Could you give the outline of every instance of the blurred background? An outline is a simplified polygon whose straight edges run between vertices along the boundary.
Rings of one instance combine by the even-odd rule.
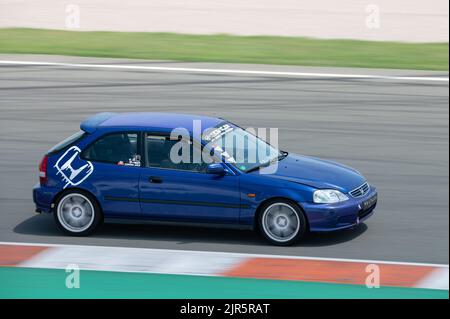
[[[100,280],[92,274],[93,289],[73,294],[62,286],[61,269],[70,262],[80,263],[81,268],[107,270],[205,274],[206,259],[242,258],[241,254],[283,255],[287,258],[318,257],[449,264],[449,107],[448,74],[449,0],[443,0],[219,0],[39,0],[0,0],[0,212],[0,242],[68,244],[70,248],[0,247],[0,265],[13,265],[11,258],[19,256],[14,265],[40,268],[36,273],[0,267],[0,296],[37,296],[35,287],[48,288],[50,296],[104,296],[128,296],[131,290],[139,296],[214,296],[265,296],[273,290],[272,297],[307,296],[312,291],[299,285],[290,291],[270,286],[265,282],[215,285],[211,288],[188,278],[180,290],[178,277],[133,277],[129,290],[108,277]],[[223,229],[137,224],[106,224],[93,236],[76,239],[62,235],[56,228],[51,216],[35,214],[30,188],[38,181],[38,162],[50,147],[79,129],[79,123],[94,112],[155,111],[200,114],[226,118],[244,127],[279,128],[280,149],[340,162],[358,169],[379,189],[380,198],[375,215],[354,230],[329,234],[313,234],[294,247],[276,247],[268,245],[254,232]],[[335,264],[314,264],[305,275],[304,265],[287,268],[263,259],[259,265],[264,269],[259,275],[274,279],[285,273],[297,278],[338,282],[356,275],[360,289],[351,296],[386,297],[385,290],[364,289],[365,268],[352,268],[345,274],[334,273]],[[343,297],[341,289],[334,290],[318,285],[313,296]],[[415,280],[428,269],[399,269]],[[448,269],[447,265],[443,275],[436,276],[448,292]],[[25,261],[22,252],[31,250],[33,260]],[[399,290],[394,296],[410,296],[415,294]],[[41,257],[43,248],[54,252]],[[246,276],[254,276],[252,263]],[[45,272],[51,267],[59,269],[57,273]],[[406,278],[396,272],[390,278]],[[104,250],[93,246],[112,246]]]
[[[212,0],[135,0],[131,1],[111,0],[43,0],[37,1],[15,0],[0,0],[0,28],[11,27],[43,28],[48,29],[77,29],[81,31],[121,31],[144,32],[165,32],[197,34],[267,35],[388,41],[425,42],[448,42],[448,16],[449,2],[445,0],[346,0],[342,1],[326,0],[307,1],[303,0],[230,0],[226,1]],[[74,20],[79,12],[79,24]]]
[[[71,1],[53,0],[32,1],[22,0],[0,0],[0,53],[31,53],[166,60],[175,60],[201,62],[224,62],[314,66],[382,68],[435,70],[448,70],[449,2],[445,0],[434,0],[426,2],[418,0],[348,0],[337,3],[332,0],[305,1],[287,0],[274,1],[268,0],[231,1],[203,0],[183,1],[179,0],[129,1],[76,0]]]

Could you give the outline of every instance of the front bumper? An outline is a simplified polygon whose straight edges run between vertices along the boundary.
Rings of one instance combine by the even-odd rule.
[[[311,232],[324,232],[340,230],[354,227],[366,220],[373,215],[377,203],[376,199],[370,206],[365,209],[363,207],[363,203],[377,195],[377,191],[375,187],[371,186],[369,193],[359,198],[351,198],[344,202],[332,204],[301,203],[309,222]]]

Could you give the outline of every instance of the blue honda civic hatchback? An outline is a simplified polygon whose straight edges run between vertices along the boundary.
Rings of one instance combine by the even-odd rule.
[[[80,236],[91,234],[105,219],[128,219],[232,225],[256,229],[270,242],[277,245],[289,245],[298,241],[308,232],[325,232],[352,228],[372,215],[377,204],[377,191],[358,171],[340,164],[315,158],[293,154],[280,150],[253,134],[228,121],[218,118],[180,114],[158,113],[99,113],[83,121],[80,126],[81,130],[50,149],[39,165],[39,182],[32,191],[37,212],[53,213],[58,228],[69,235]],[[201,135],[195,132],[201,125]]]

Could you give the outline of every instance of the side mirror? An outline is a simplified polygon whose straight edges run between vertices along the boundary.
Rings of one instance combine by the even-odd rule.
[[[214,164],[209,164],[207,167],[207,172],[208,174],[225,175],[226,172],[225,171],[224,167],[219,163],[212,163]]]

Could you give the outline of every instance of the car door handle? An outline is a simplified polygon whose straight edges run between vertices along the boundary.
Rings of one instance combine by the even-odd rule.
[[[154,183],[162,183],[162,178],[160,177],[154,176],[150,176],[149,178],[149,182]]]

